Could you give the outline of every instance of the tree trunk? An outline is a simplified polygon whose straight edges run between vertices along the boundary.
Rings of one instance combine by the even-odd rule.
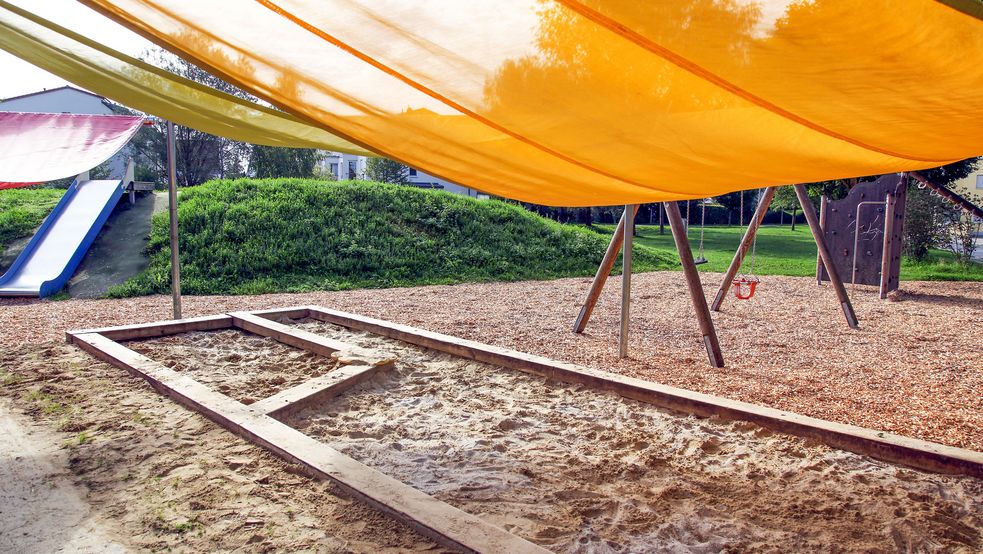
[[[665,235],[664,212],[664,204],[659,202],[659,235]]]
[[[791,217],[791,230],[793,231],[795,230],[795,226],[796,212],[797,206],[793,205]]]

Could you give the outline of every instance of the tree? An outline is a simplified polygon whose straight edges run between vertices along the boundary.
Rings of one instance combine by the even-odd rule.
[[[385,158],[369,158],[366,163],[366,178],[369,180],[404,185],[409,183],[409,167],[396,161]]]
[[[959,207],[951,205],[943,212],[944,225],[950,230],[947,245],[958,263],[968,264],[972,261],[976,248],[976,237],[980,227],[971,214],[965,212]],[[983,196],[975,194],[970,194],[963,196],[969,201],[977,205],[983,205]]]
[[[793,187],[791,186],[783,186],[777,188],[772,201],[772,208],[779,210],[783,213],[787,211],[791,211],[791,230],[795,230],[795,222],[796,212],[799,206],[799,203]]]
[[[957,253],[955,241],[966,247],[965,235],[971,223],[963,223],[961,211],[928,189],[919,187],[912,183],[908,187],[904,229],[904,253],[917,261],[921,261],[927,259],[930,248],[942,248],[951,250],[958,260],[962,261],[964,251],[961,247]],[[946,186],[973,173],[976,169],[981,158],[971,158],[929,170],[920,172],[929,181],[942,186]]]
[[[747,191],[739,191],[718,196],[713,199],[734,215],[739,222],[739,225],[743,225],[750,220],[756,206],[756,200],[760,195],[758,190],[751,190]],[[743,197],[743,213],[741,209],[742,195]]]
[[[212,178],[232,178],[245,176],[245,164],[249,159],[252,146],[181,126],[175,126],[176,166],[178,185],[195,185]],[[134,155],[136,180],[162,183],[166,182],[167,164],[166,139],[166,121],[155,121],[153,125],[141,128],[130,143]],[[147,52],[142,56],[143,60],[160,68],[237,97],[254,101],[254,97],[234,86],[181,58],[169,54],[158,48]]]
[[[263,146],[256,145],[252,147],[249,159],[249,173],[259,178],[296,177],[313,177],[318,163],[322,157],[318,150]]]

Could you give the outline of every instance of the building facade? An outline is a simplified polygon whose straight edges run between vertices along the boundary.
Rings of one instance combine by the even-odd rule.
[[[320,162],[320,169],[323,174],[329,174],[338,180],[353,180],[366,178],[367,157],[336,152],[323,152],[324,156]],[[436,189],[477,198],[487,198],[487,195],[471,188],[439,178],[410,167],[408,177],[409,185],[421,188]]]

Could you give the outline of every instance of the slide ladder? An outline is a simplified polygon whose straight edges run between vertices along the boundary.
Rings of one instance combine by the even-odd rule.
[[[45,220],[35,235],[0,280],[0,296],[26,296],[45,297],[56,293],[63,289],[77,268],[124,192],[124,180],[81,180],[77,179]]]

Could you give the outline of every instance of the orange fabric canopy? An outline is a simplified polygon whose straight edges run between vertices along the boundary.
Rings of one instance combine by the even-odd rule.
[[[277,105],[355,143],[453,181],[506,197],[552,205],[605,205],[707,197],[740,189],[929,168],[983,153],[983,21],[974,16],[972,2],[921,0],[696,0],[673,2],[622,0],[488,0],[432,2],[389,0],[211,0],[203,3],[174,0],[84,0],[89,4],[157,42]]]

